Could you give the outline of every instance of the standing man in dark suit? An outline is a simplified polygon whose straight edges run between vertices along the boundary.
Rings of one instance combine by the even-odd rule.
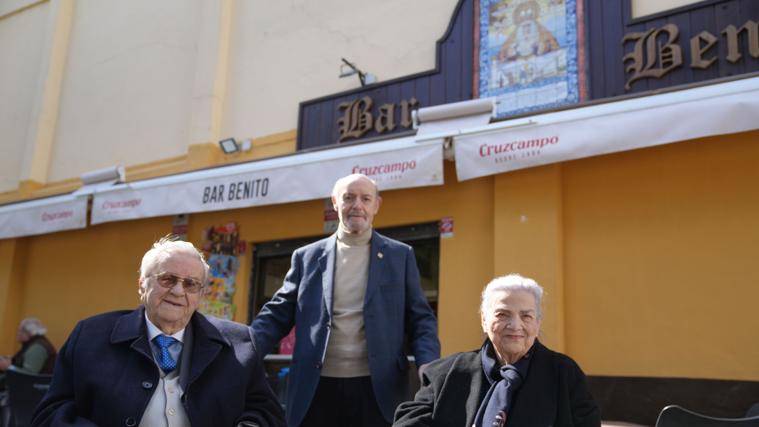
[[[417,365],[421,366],[439,357],[440,349],[435,318],[423,295],[413,249],[407,245],[383,236],[372,230],[372,223],[381,203],[376,184],[365,175],[355,174],[339,179],[333,188],[332,201],[340,222],[338,231],[329,237],[296,250],[282,287],[263,308],[253,323],[256,343],[262,354],[267,354],[295,325],[296,339],[287,397],[288,426],[389,427],[395,408],[408,394],[408,366],[404,345],[407,337]]]
[[[105,313],[79,322],[59,353],[50,389],[38,407],[33,420],[34,426],[148,426],[153,427],[284,426],[282,410],[267,383],[260,359],[256,353],[250,328],[234,322],[204,316],[196,311],[206,289],[209,268],[202,255],[191,243],[164,238],[155,243],[142,259],[138,291],[143,305],[136,310]]]

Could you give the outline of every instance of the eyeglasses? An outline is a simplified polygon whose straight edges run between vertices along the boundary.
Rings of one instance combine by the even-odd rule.
[[[159,285],[165,288],[170,289],[177,285],[176,284],[181,282],[184,290],[189,293],[198,293],[203,286],[203,283],[197,279],[189,278],[183,278],[170,273],[158,273],[150,276],[155,277]]]

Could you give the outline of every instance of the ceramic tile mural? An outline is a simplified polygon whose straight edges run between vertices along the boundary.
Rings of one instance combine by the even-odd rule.
[[[479,97],[497,97],[497,117],[505,117],[538,110],[543,110],[579,101],[578,74],[577,9],[576,0],[480,0],[480,28]]]

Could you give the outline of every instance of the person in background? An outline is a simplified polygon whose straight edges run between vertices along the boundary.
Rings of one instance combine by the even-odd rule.
[[[52,374],[54,366],[56,351],[54,347],[46,337],[47,330],[39,319],[31,317],[21,320],[16,337],[22,348],[11,358],[0,355],[0,371],[13,370],[30,374]]]
[[[54,366],[56,352],[54,347],[45,336],[47,330],[38,318],[29,317],[22,320],[17,331],[16,338],[21,345],[21,349],[12,357],[0,356],[0,425],[7,426],[11,415],[9,406],[8,395],[5,389],[5,371],[12,370],[28,374],[51,374]]]
[[[276,344],[295,326],[296,337],[287,398],[288,426],[389,427],[395,407],[408,396],[408,365],[404,344],[407,338],[418,367],[438,358],[440,353],[436,319],[423,294],[413,249],[408,245],[385,237],[373,230],[372,225],[381,203],[376,183],[363,174],[353,174],[337,180],[332,191],[332,202],[339,219],[339,229],[332,236],[296,250],[283,285],[263,308],[253,322],[256,344],[263,354],[271,352]]]
[[[514,274],[493,279],[484,289],[480,308],[482,329],[487,336],[480,350],[455,354],[430,364],[423,374],[422,385],[413,401],[401,403],[395,414],[394,427],[473,426],[478,427],[528,426],[581,427],[601,427],[599,410],[588,389],[585,375],[576,363],[567,356],[550,350],[537,340],[540,329],[543,289],[534,280]]]
[[[252,332],[246,325],[206,316],[196,311],[206,291],[209,267],[203,256],[191,243],[163,238],[143,255],[138,283],[138,291],[142,305],[133,311],[116,311],[95,316],[79,322],[60,351],[49,390],[37,408],[32,422],[33,426],[97,426],[194,427],[237,426],[278,427],[284,425],[284,414],[266,379],[263,366],[253,344]],[[104,285],[111,283],[105,278]]]

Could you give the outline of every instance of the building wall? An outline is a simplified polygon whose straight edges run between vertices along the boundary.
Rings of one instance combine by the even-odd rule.
[[[755,189],[758,131],[594,157],[457,183],[452,163],[445,163],[445,186],[385,192],[377,227],[434,221],[449,216],[454,218],[454,237],[441,240],[439,322],[444,354],[477,348],[483,339],[477,312],[480,290],[494,275],[516,272],[536,278],[547,290],[541,340],[575,357],[589,374],[681,377],[759,380],[752,305],[758,296],[753,246],[759,236],[759,198]],[[0,114],[2,160],[17,177],[2,176],[5,183],[30,179],[49,184],[39,191],[55,191],[59,183],[75,187],[78,174],[123,160],[132,179],[293,152],[295,115],[299,101],[345,89],[358,82],[336,78],[342,55],[384,79],[426,70],[433,61],[434,41],[443,33],[455,2],[448,0],[449,8],[427,2],[430,28],[420,30],[408,21],[422,12],[403,2],[345,4],[334,16],[314,6],[295,3],[203,2],[41,2],[0,17],[0,57],[19,56],[20,62],[0,70],[0,89],[19,102],[12,119]],[[59,346],[79,319],[102,311],[136,307],[138,262],[151,242],[171,231],[172,217],[100,224],[86,229],[0,241],[0,354],[14,352],[13,333],[20,319],[34,314],[50,326],[51,340]],[[202,229],[236,220],[244,241],[257,242],[317,235],[322,232],[323,200],[191,215],[189,239],[199,245]],[[256,137],[253,152],[222,159],[211,142],[217,136]],[[243,257],[235,299],[238,321],[246,322],[251,253]],[[365,48],[387,44],[398,47],[395,55]],[[36,49],[42,57],[35,82],[31,77]],[[45,25],[43,40],[37,40],[28,27]],[[283,18],[264,21],[262,10],[297,23],[287,27]],[[29,35],[28,51],[20,50],[14,41]],[[31,104],[23,99],[27,90],[35,92]],[[63,33],[68,44],[50,43]],[[364,39],[347,37],[365,28]],[[25,145],[16,145],[15,135],[25,138]],[[16,93],[12,79],[25,91]]]
[[[443,36],[458,0],[429,0],[412,2],[397,0],[379,2],[364,0],[350,2],[331,0],[317,2],[299,1],[272,2],[257,0],[236,3],[233,21],[233,46],[229,64],[229,89],[224,109],[223,135],[255,138],[291,129],[296,126],[299,102],[359,87],[359,77],[338,78],[343,57],[383,81],[433,69],[435,65],[435,42]]]
[[[298,102],[359,86],[358,77],[339,79],[342,56],[383,80],[432,69],[435,61],[435,41],[444,34],[457,0],[409,2],[397,0],[382,2],[281,2],[221,0],[214,2],[172,0],[163,2],[139,1],[45,0],[36,2],[14,1],[0,5],[0,58],[7,58],[0,72],[0,94],[9,101],[0,105],[0,142],[4,155],[0,162],[0,202],[70,191],[79,185],[78,177],[85,172],[118,164],[131,169],[188,155],[200,145],[217,152],[216,141],[225,137],[257,139],[288,132],[296,127]],[[181,170],[212,166],[226,161],[219,156],[204,154],[188,160]],[[174,173],[174,167],[161,173]]]
[[[117,164],[128,166],[185,154],[188,148],[193,88],[199,40],[195,33],[201,19],[199,1],[172,0],[163,2],[80,1],[75,3],[68,51],[60,99],[60,109],[48,177],[51,182],[78,176],[85,172]]]
[[[637,17],[658,13],[699,2],[700,0],[630,0],[631,4],[632,16]]]
[[[148,219],[101,224],[84,229],[34,237],[1,241],[0,251],[8,252],[7,263],[16,255],[14,278],[8,277],[0,291],[21,293],[18,297],[4,299],[0,309],[6,311],[8,319],[3,325],[11,331],[22,317],[37,316],[49,327],[49,337],[59,347],[78,320],[103,311],[132,308],[138,306],[137,281],[140,261],[151,242],[171,231],[172,217]],[[461,183],[456,182],[452,163],[446,166],[446,186],[384,192],[382,209],[374,221],[377,228],[434,221],[448,215],[455,220],[455,236],[441,242],[439,319],[444,353],[479,347],[482,337],[477,311],[481,287],[492,277],[492,179],[488,178]],[[190,215],[188,238],[197,245],[201,245],[200,236],[205,228],[234,221],[239,225],[241,239],[252,243],[319,235],[323,227],[323,200]],[[237,306],[235,320],[246,323],[252,253],[248,252],[241,259],[234,302]],[[10,341],[1,343],[0,352],[10,352],[15,345]],[[3,265],[2,272],[12,270]],[[18,242],[25,250],[13,245]]]
[[[33,95],[37,92],[39,73],[43,58],[44,32],[38,29],[46,27],[48,9],[47,3],[31,8],[22,13],[11,14],[0,17],[0,92],[0,147],[2,151],[0,158],[0,193],[15,190],[22,174],[22,170],[29,129],[34,127],[33,118],[35,99]]]
[[[551,347],[568,352],[592,375],[672,377],[759,380],[756,364],[759,348],[753,337],[757,324],[751,305],[759,297],[753,247],[759,236],[759,197],[752,187],[759,177],[754,164],[759,152],[754,142],[759,132],[703,139],[562,163],[457,183],[452,163],[446,162],[446,185],[385,192],[375,226],[384,227],[434,221],[446,216],[454,218],[454,237],[441,240],[439,325],[444,354],[477,348],[483,337],[477,312],[481,288],[495,275],[517,272],[536,278],[547,290],[541,339]],[[139,260],[151,241],[171,231],[171,217],[101,224],[87,229],[0,242],[3,262],[1,278],[3,331],[10,334],[21,317],[36,315],[49,324],[53,343],[60,345],[77,320],[102,311],[137,306],[137,272]],[[322,234],[323,200],[198,214],[190,217],[189,238],[198,245],[203,228],[235,221],[240,225],[241,239],[252,243]],[[243,255],[235,299],[238,321],[246,322],[251,252]],[[6,338],[0,351],[10,352],[15,345]]]
[[[565,163],[563,169],[565,242],[564,247],[567,350],[579,359],[584,368],[597,375],[658,376],[759,380],[759,344],[755,338],[759,324],[753,307],[759,296],[755,246],[759,238],[759,196],[754,185],[759,178],[756,161],[759,156],[759,148],[755,142],[759,131],[742,134],[709,138]]]

